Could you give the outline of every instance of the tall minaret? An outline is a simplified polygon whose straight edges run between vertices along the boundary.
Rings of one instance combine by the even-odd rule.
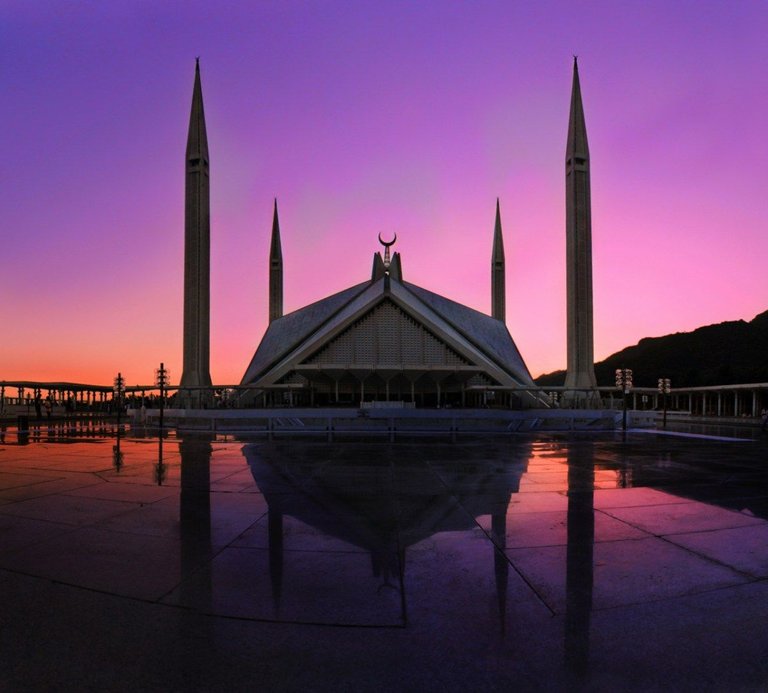
[[[592,256],[591,243],[591,209],[589,152],[576,57],[574,58],[573,79],[566,156],[566,248],[567,318],[567,372],[564,387],[584,390],[596,387],[594,367],[593,342]],[[584,392],[568,394],[568,399],[593,400],[598,394]]]
[[[283,266],[279,225],[277,203],[275,198],[271,240],[269,266],[269,323],[283,316]]]
[[[186,153],[184,295],[184,325],[183,370],[180,386],[192,388],[211,385],[209,365],[210,319],[210,236],[209,158],[198,59],[196,63],[194,85]],[[186,396],[186,403],[199,407],[206,398],[206,394],[192,389]]]
[[[491,265],[491,281],[492,317],[505,323],[506,314],[505,307],[505,262],[502,231],[500,213],[499,200],[497,197],[495,227],[494,232]]]

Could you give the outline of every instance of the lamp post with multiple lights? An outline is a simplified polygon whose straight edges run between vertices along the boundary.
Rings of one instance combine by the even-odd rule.
[[[167,389],[170,384],[170,377],[169,370],[164,367],[164,363],[161,362],[160,368],[155,370],[155,384],[159,389],[159,432],[158,463],[155,472],[156,480],[158,485],[162,485],[165,475],[165,469],[163,461],[163,434],[164,402]]]
[[[633,386],[631,369],[624,368],[622,369],[616,369],[615,373],[616,383],[616,387],[622,391],[623,395],[623,410],[622,427],[624,434],[626,434],[627,426],[627,404],[628,396]]]
[[[667,395],[669,395],[671,391],[671,380],[668,378],[658,378],[658,390],[661,395],[662,393],[663,411],[663,428],[666,428],[667,420]]]
[[[123,398],[125,391],[125,381],[120,371],[114,379],[113,392],[117,415],[117,423],[116,444],[113,449],[113,462],[115,469],[119,472],[122,467],[123,459],[123,454],[120,449],[121,429],[121,413],[123,402]]]

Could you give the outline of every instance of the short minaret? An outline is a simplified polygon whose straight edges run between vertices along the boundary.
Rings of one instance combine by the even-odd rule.
[[[184,294],[184,317],[183,370],[180,387],[198,388],[211,385],[209,364],[210,318],[210,211],[209,188],[209,157],[200,76],[199,62],[197,60],[186,152]],[[199,390],[192,390],[186,396],[186,403],[198,406],[208,397]]]
[[[577,63],[574,57],[573,79],[566,156],[566,273],[567,295],[567,372],[564,387],[583,391],[566,394],[568,400],[592,400],[599,395],[585,391],[597,387],[594,369],[591,222],[590,170],[589,153]]]
[[[279,224],[278,215],[277,200],[275,198],[274,205],[273,220],[270,251],[269,266],[269,323],[283,316],[283,265]]]
[[[505,262],[501,221],[499,201],[497,197],[495,223],[491,264],[491,289],[492,317],[503,322],[506,320],[505,299]]]

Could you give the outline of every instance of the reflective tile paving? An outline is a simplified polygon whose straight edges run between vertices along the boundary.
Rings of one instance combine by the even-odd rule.
[[[165,437],[161,456],[157,436],[124,431],[118,444],[114,428],[85,426],[77,429],[41,428],[24,438],[7,429],[0,444],[0,659],[0,690],[43,690],[766,690],[768,679],[768,447],[764,441],[739,442],[652,434],[468,438],[414,437],[388,442],[376,437],[328,441],[308,438]]]

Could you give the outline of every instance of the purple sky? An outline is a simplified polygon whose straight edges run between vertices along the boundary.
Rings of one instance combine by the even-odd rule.
[[[200,57],[211,161],[212,253],[211,375],[216,383],[238,383],[266,327],[268,246],[273,196],[278,197],[285,265],[285,309],[292,310],[368,277],[377,234],[396,231],[406,279],[488,313],[490,309],[490,259],[495,199],[500,196],[507,262],[507,324],[534,376],[565,366],[564,159],[573,54],[578,54],[592,165],[595,356],[597,360],[640,339],[727,320],[748,319],[768,308],[768,144],[768,4],[764,2],[391,2],[36,2],[5,0],[0,8],[1,164],[0,379],[55,379],[109,383],[120,369],[130,384],[149,382],[160,360],[170,366],[174,382],[181,376],[184,153],[196,55]]]

